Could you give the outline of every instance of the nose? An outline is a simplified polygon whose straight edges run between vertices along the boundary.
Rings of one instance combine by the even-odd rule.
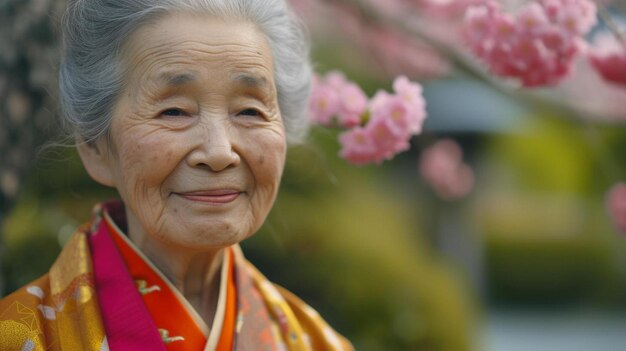
[[[231,167],[237,166],[241,161],[239,154],[234,150],[231,136],[226,127],[217,123],[199,126],[198,134],[199,142],[188,156],[187,159],[188,164],[193,167],[201,167],[208,168],[215,173]]]

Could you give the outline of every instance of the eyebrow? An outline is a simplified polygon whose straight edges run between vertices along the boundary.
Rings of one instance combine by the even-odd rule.
[[[179,87],[188,83],[198,81],[197,77],[192,73],[185,72],[179,73],[165,72],[158,76],[157,81],[171,87]],[[268,79],[263,76],[254,75],[249,73],[240,73],[235,75],[233,80],[249,88],[266,88],[268,85]]]
[[[191,73],[168,73],[170,72],[161,74],[158,78],[158,81],[163,82],[166,86],[178,87],[187,83],[196,81],[198,79]]]
[[[246,73],[240,73],[235,76],[234,80],[248,87],[253,88],[265,88],[268,84],[266,77],[253,75]]]

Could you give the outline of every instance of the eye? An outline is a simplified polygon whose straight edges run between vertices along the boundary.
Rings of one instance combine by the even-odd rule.
[[[177,108],[169,108],[171,109],[167,109],[162,112],[161,113],[162,116],[171,117],[182,117],[190,115],[181,109]]]
[[[247,108],[238,113],[238,115],[247,116],[258,117],[262,116],[262,113],[259,111],[255,109],[251,108]]]

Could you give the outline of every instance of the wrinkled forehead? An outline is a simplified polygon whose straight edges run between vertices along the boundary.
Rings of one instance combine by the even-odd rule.
[[[192,83],[198,82],[200,74],[198,71],[193,70],[181,70],[166,68],[153,73],[150,77],[156,84],[174,88],[186,85]],[[242,67],[238,70],[229,74],[230,80],[250,88],[262,89],[268,87],[270,83],[267,77],[261,74],[257,74],[253,71]]]
[[[154,21],[139,28],[128,40],[122,51],[122,59],[127,77],[134,81],[148,82],[155,85],[178,86],[199,81],[231,81],[251,87],[273,89],[274,84],[273,75],[274,71],[270,46],[264,34],[252,23],[237,19],[221,19],[206,15],[193,15],[185,13],[174,13],[159,17]]]

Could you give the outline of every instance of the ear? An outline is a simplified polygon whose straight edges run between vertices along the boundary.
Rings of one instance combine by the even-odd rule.
[[[83,164],[87,172],[93,180],[103,185],[111,187],[115,187],[113,173],[113,169],[110,163],[110,158],[106,152],[106,146],[102,143],[95,142],[93,143],[88,143],[81,138],[77,137],[76,142],[77,149]]]

